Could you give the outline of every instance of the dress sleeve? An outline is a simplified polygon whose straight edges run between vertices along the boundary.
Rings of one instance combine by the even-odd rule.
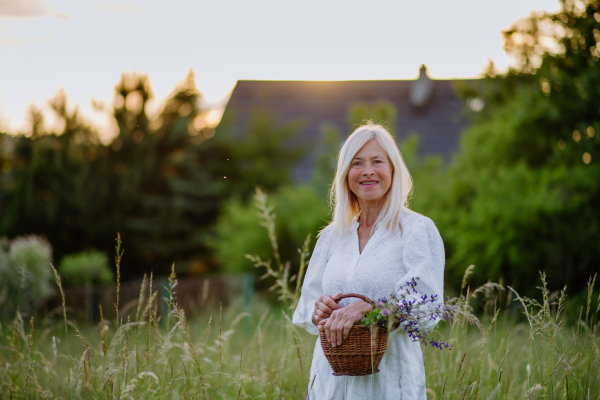
[[[293,323],[305,328],[308,332],[315,335],[319,334],[317,327],[313,324],[312,319],[316,300],[323,294],[323,277],[329,253],[331,228],[327,228],[320,236],[315,246],[312,257],[311,256],[303,284],[299,301],[293,316]]]
[[[409,235],[403,249],[402,259],[407,272],[396,284],[395,288],[396,292],[414,277],[417,281],[416,289],[417,293],[412,292],[404,300],[420,300],[423,295],[427,295],[427,299],[436,295],[434,302],[428,302],[420,307],[423,311],[425,306],[434,308],[443,305],[444,273],[445,258],[443,242],[438,230],[432,220],[428,218],[419,218]],[[430,332],[439,321],[439,319],[421,318],[419,322],[423,329]]]

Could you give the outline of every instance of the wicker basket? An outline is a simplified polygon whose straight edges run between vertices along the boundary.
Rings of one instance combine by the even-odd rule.
[[[328,340],[323,326],[318,326],[322,346],[324,353],[327,358],[335,376],[357,376],[368,375],[379,372],[378,367],[387,347],[388,335],[387,329],[383,327],[377,326],[372,329],[362,325],[354,325],[351,329],[347,339],[343,340],[342,345],[333,348]],[[370,299],[359,294],[351,293],[332,297],[337,304],[342,298],[355,297],[365,301],[371,303]]]

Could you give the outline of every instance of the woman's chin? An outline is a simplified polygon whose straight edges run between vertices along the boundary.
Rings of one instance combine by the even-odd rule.
[[[369,202],[378,201],[382,199],[384,194],[375,192],[371,193],[367,192],[368,193],[362,193],[356,196],[360,199],[360,200]]]

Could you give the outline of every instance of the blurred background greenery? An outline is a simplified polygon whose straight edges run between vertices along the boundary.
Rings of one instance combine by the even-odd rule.
[[[340,144],[350,132],[342,132],[334,125],[321,126],[321,138],[310,147],[290,145],[303,122],[280,125],[276,116],[260,110],[253,112],[248,135],[237,136],[227,115],[216,129],[195,123],[206,111],[199,106],[201,96],[192,73],[174,89],[156,120],[150,120],[145,105],[153,95],[148,76],[125,72],[115,87],[115,104],[112,113],[120,131],[110,144],[101,143],[99,133],[75,110],[68,107],[67,96],[60,91],[50,102],[63,130],[45,131],[42,113],[33,107],[29,110],[30,130],[17,135],[0,132],[0,237],[6,237],[0,247],[0,273],[3,298],[33,307],[47,294],[51,271],[38,266],[54,260],[70,285],[109,283],[114,273],[106,257],[112,257],[117,231],[123,236],[126,266],[121,272],[124,279],[140,278],[145,272],[166,276],[174,261],[181,275],[220,273],[253,273],[252,263],[243,257],[249,252],[267,259],[271,249],[263,227],[259,226],[251,195],[257,186],[268,192],[277,217],[282,258],[297,261],[297,250],[308,233],[313,238],[330,221],[327,194]],[[580,292],[599,267],[600,255],[600,132],[600,48],[600,16],[597,2],[579,3],[565,1],[557,13],[533,14],[505,31],[505,49],[519,65],[500,75],[491,64],[483,79],[457,83],[455,89],[465,103],[475,99],[485,106],[463,110],[470,122],[462,134],[460,148],[450,161],[418,155],[419,137],[415,134],[399,143],[416,185],[411,208],[434,219],[446,245],[448,288],[457,287],[467,265],[476,264],[474,282],[498,281],[515,287],[522,294],[533,295],[539,271],[546,271],[549,287],[560,288],[568,284],[570,293]],[[346,111],[351,125],[370,119],[396,126],[396,112],[390,102],[356,103]],[[316,154],[316,167],[310,181],[299,184],[292,179],[292,169],[308,151]],[[25,286],[30,293],[27,301],[19,291]]]

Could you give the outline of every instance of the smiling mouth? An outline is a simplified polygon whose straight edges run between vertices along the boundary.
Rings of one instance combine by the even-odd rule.
[[[363,181],[365,182],[360,182],[361,185],[365,186],[369,186],[374,185],[378,183],[378,181]]]

